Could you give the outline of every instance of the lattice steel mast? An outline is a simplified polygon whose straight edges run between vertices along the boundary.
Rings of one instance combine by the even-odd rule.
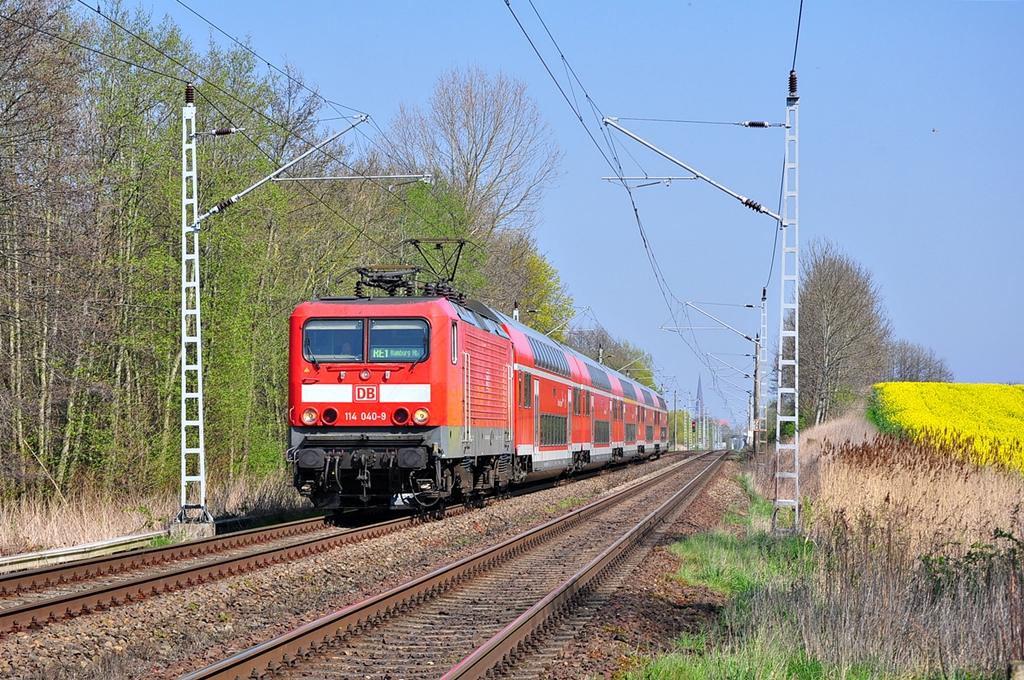
[[[781,509],[792,509],[792,529],[796,531],[800,529],[799,486],[799,412],[798,397],[799,375],[799,299],[798,156],[799,148],[797,78],[795,70],[791,70],[789,77],[789,91],[787,102],[783,202],[781,226],[782,240],[778,369],[778,390],[776,414],[776,461],[773,529],[780,529],[779,516]],[[792,441],[784,441],[783,425],[792,424]]]
[[[760,331],[757,337],[755,359],[757,370],[757,378],[755,382],[757,393],[754,406],[757,411],[755,422],[756,428],[754,446],[755,453],[765,453],[767,449],[767,418],[765,380],[767,364],[768,345],[767,296],[767,291],[765,287],[762,292],[760,311]]]
[[[182,235],[181,266],[181,419],[180,424],[181,446],[181,507],[175,519],[175,523],[212,523],[213,519],[206,507],[206,494],[202,352],[200,302],[199,233],[194,227],[197,221],[198,206],[196,166],[196,114],[193,85],[187,84],[182,115],[182,209],[181,215]]]
[[[200,301],[199,235],[200,224],[210,217],[226,210],[252,191],[275,178],[308,156],[327,146],[346,132],[369,119],[366,115],[354,116],[356,122],[319,143],[244,190],[222,201],[202,215],[198,214],[196,139],[198,134],[220,136],[241,132],[239,128],[229,127],[202,133],[196,133],[196,114],[193,84],[187,84],[185,95],[186,102],[182,112],[182,243],[181,316],[181,507],[175,519],[176,524],[213,524],[213,519],[206,507],[206,479],[203,400],[203,378]]]

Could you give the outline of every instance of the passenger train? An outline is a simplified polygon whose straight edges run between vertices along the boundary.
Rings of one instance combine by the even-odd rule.
[[[667,406],[664,397],[480,302],[468,301],[443,286],[391,285],[381,297],[365,295],[358,283],[356,297],[323,297],[299,305],[290,316],[288,462],[292,465],[295,487],[319,509],[383,507],[435,510],[454,500],[474,501],[516,484],[658,455],[667,449]]]

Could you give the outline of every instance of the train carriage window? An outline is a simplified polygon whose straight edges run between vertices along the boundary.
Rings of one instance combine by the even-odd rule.
[[[307,361],[319,363],[324,362],[364,362],[364,323],[362,319],[312,319],[307,321],[303,329],[303,356]]]
[[[418,319],[374,319],[370,321],[369,338],[370,362],[417,362],[426,358],[428,351],[428,326],[426,321]]]
[[[451,361],[452,365],[457,365],[458,359],[458,327],[457,322],[453,320],[451,323]]]
[[[578,416],[581,412],[580,404],[581,394],[579,388],[573,388],[573,414]]]
[[[524,400],[523,407],[525,409],[532,409],[533,393],[533,378],[531,373],[528,372],[524,374],[524,389],[523,396]]]

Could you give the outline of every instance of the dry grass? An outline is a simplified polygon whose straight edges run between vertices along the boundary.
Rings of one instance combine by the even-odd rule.
[[[947,451],[940,450],[923,443],[900,440],[884,434],[870,443],[827,446],[822,456],[819,472],[818,506],[831,515],[842,514],[847,517],[874,516],[903,517],[903,531],[909,535],[910,547],[919,553],[943,544],[969,546],[974,543],[990,541],[996,528],[1014,532],[1020,537],[1021,510],[1024,499],[1024,474],[1003,472],[993,467],[979,467]]]
[[[868,422],[852,416],[801,433],[801,490],[812,511],[804,514],[808,539],[815,543],[815,566],[806,577],[755,593],[747,604],[759,631],[781,646],[800,639],[799,652],[853,677],[957,677],[966,671],[976,677],[998,677],[1010,659],[1024,657],[1024,474],[974,465],[959,451],[875,434]],[[769,461],[759,461],[757,476],[759,490],[771,499],[774,490]]]
[[[803,431],[800,435],[800,474],[801,496],[816,499],[820,496],[820,459],[823,445],[830,445],[846,443],[858,444],[873,440],[878,433],[877,428],[864,417],[862,409]],[[755,462],[754,470],[755,488],[758,493],[767,498],[774,498],[774,458],[770,455],[759,457]]]
[[[28,497],[0,502],[0,554],[5,555],[79,545],[129,535],[166,529],[181,505],[177,488],[159,494],[141,495],[125,494],[115,498],[96,493],[81,492],[63,502],[57,499]],[[211,484],[208,488],[207,506],[215,518],[268,514],[308,507],[308,503],[289,486],[291,479],[285,470],[261,479],[241,477],[229,482]]]

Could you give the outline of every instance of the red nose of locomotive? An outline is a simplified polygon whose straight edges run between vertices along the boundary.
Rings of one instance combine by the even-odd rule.
[[[451,306],[436,299],[410,298],[387,299],[339,298],[303,303],[291,317],[289,383],[289,461],[294,464],[295,486],[319,507],[403,506],[414,491],[425,504],[428,496],[442,493],[435,483],[421,479],[428,467],[428,457],[443,449],[449,441],[445,427],[448,329],[451,325]]]
[[[312,308],[305,319],[298,319],[297,328],[293,329],[291,426],[295,427],[424,426],[430,424],[432,391],[429,377],[430,341],[430,324],[427,318],[382,318],[378,316],[351,316],[370,309],[319,310]],[[340,313],[345,317],[317,318],[316,313]]]

